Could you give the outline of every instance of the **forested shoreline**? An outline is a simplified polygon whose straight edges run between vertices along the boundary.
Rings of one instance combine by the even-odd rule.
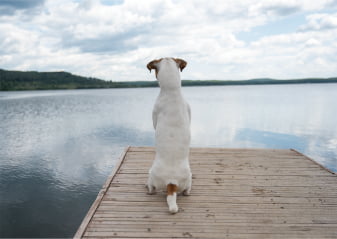
[[[96,78],[79,76],[66,72],[56,72],[16,71],[0,70],[0,91],[7,91],[32,90],[45,90],[68,89],[88,89],[111,88],[126,88],[149,87],[158,87],[158,81],[106,81]],[[266,78],[236,81],[226,80],[182,80],[182,86],[210,86],[233,85],[251,85],[274,84],[292,84],[315,83],[337,83],[337,77],[332,78],[315,78],[297,79],[281,80]]]

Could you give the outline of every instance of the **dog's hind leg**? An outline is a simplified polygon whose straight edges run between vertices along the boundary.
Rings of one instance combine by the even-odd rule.
[[[192,185],[192,174],[189,179],[187,184],[187,188],[182,192],[184,196],[189,196],[191,191]]]
[[[148,190],[147,194],[151,195],[156,193],[155,190],[156,189],[154,185],[152,183],[150,177],[148,180],[148,184],[147,182],[146,186]]]
[[[189,196],[191,191],[191,189],[187,189],[185,190],[181,193],[185,196]]]
[[[152,186],[148,185],[147,186],[148,190],[147,194],[152,195],[156,193],[155,187],[151,185]]]

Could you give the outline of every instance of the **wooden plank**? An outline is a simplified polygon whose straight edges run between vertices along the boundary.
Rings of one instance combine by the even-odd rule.
[[[201,232],[197,232],[195,233],[184,230],[182,232],[178,232],[172,229],[172,231],[168,233],[156,232],[149,231],[139,232],[87,232],[84,237],[98,238],[243,238],[247,239],[248,238],[252,239],[257,238],[259,239],[264,238],[311,238],[315,239],[320,238],[336,238],[336,234],[332,233],[329,233],[329,229],[325,231],[326,236],[322,237],[320,236],[322,231],[318,232],[314,231],[306,230],[294,232],[292,233],[285,229],[282,233],[258,233],[249,231],[245,232],[243,226],[241,233],[224,228],[222,232],[207,233]]]
[[[191,197],[178,196],[179,213],[175,215],[168,214],[165,193],[159,192],[155,195],[147,195],[144,185],[147,181],[148,171],[155,156],[153,147],[128,147],[119,165],[104,185],[98,201],[96,200],[82,224],[76,237],[91,238],[224,238],[337,238],[337,178],[335,174],[295,150],[199,148],[191,148],[190,159],[193,176],[193,183]]]
[[[290,227],[287,225],[282,224],[266,226],[259,224],[246,224],[243,229],[243,225],[236,225],[233,223],[229,225],[232,233],[238,233],[242,232],[249,233],[254,233],[258,232],[262,234],[268,233],[273,234],[294,234],[301,231],[309,231],[317,235],[321,235],[324,230],[329,230],[333,229],[334,225],[327,225],[303,224],[293,225]],[[97,228],[91,227],[86,231],[94,234],[97,232],[139,232],[139,233],[151,231],[151,233],[171,233],[173,229],[164,225],[160,226],[156,225],[157,226],[148,225],[148,227],[144,227],[144,225],[139,225],[135,224],[131,227],[128,225],[119,224],[119,227],[113,227]],[[218,224],[199,224],[198,228],[193,225],[175,225],[174,228],[177,229],[188,231],[192,233],[203,233],[207,234],[214,233],[223,233],[224,229]],[[149,227],[152,230],[148,230]]]
[[[110,184],[115,176],[117,172],[122,164],[126,154],[127,154],[129,147],[127,147],[122,154],[119,159],[116,163],[113,170],[111,174],[106,181],[103,186],[94,202],[86,215],[83,220],[79,228],[74,236],[74,238],[82,238],[88,225],[90,221],[94,215],[102,200],[105,194],[109,188]]]

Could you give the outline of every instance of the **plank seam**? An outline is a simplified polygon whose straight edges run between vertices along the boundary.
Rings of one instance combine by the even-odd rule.
[[[112,172],[104,184],[102,189],[99,192],[94,202],[90,208],[88,212],[84,218],[77,231],[73,238],[75,239],[80,238],[82,238],[88,226],[99,206],[104,196],[108,190],[110,185],[120,168],[126,156],[126,155],[130,148],[130,146],[129,146],[124,149],[124,151],[119,158]]]

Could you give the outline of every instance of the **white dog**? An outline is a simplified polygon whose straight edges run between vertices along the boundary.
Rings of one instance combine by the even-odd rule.
[[[189,105],[184,99],[181,90],[181,82],[179,68],[181,72],[185,67],[187,63],[183,59],[167,58],[152,61],[146,66],[150,71],[154,68],[160,87],[160,93],[156,101],[153,111],[153,125],[155,129],[155,144],[156,150],[155,159],[149,173],[148,183],[147,185],[150,195],[156,190],[167,190],[167,202],[171,213],[179,212],[176,202],[177,193],[181,192],[186,196],[190,193],[192,181],[192,176],[189,163],[190,129],[191,114]]]

